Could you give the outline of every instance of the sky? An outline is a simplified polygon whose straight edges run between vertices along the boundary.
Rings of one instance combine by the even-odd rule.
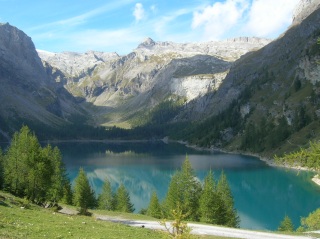
[[[121,55],[128,54],[140,44],[145,38],[150,37],[156,41],[170,41],[182,43],[189,42],[202,42],[244,36],[253,36],[274,39],[286,30],[292,21],[292,14],[299,0],[160,0],[116,0],[112,1],[106,0],[0,0],[0,22],[10,24],[20,29],[31,37],[37,49],[55,52],[71,51],[84,52],[91,50],[109,52],[116,52]]]

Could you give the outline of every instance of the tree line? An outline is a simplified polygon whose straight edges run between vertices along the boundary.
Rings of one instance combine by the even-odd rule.
[[[182,166],[172,177],[167,194],[163,202],[159,204],[159,199],[157,198],[157,194],[153,192],[148,208],[144,211],[146,214],[156,218],[166,218],[173,219],[171,212],[177,208],[181,208],[181,213],[185,215],[186,220],[203,222],[212,224],[229,226],[230,227],[239,227],[240,220],[234,207],[234,201],[227,179],[226,175],[222,172],[218,181],[215,180],[213,172],[210,170],[204,180],[203,185],[196,176],[189,160],[187,156]]]
[[[42,147],[34,133],[33,134],[27,126],[23,126],[20,131],[14,134],[10,145],[4,154],[0,148],[0,188],[19,197],[25,198],[29,201],[43,206],[54,205],[58,203],[63,203],[78,206],[81,214],[87,214],[89,209],[96,208],[106,210],[112,210],[132,213],[134,210],[134,206],[131,202],[129,193],[122,183],[115,192],[112,191],[111,184],[106,178],[104,182],[101,194],[96,198],[95,193],[91,186],[84,170],[80,167],[78,175],[72,188],[66,169],[62,161],[62,157],[58,148],[49,145]],[[166,198],[160,203],[155,191],[152,196],[148,208],[141,212],[157,218],[170,218],[171,211],[179,207],[186,216],[186,220],[200,221],[210,223],[235,227],[239,227],[239,218],[234,207],[233,198],[227,180],[226,176],[223,171],[218,182],[214,179],[213,171],[210,171],[202,184],[196,176],[188,158],[187,157],[181,168],[173,176],[169,186]]]
[[[34,133],[33,134],[27,126],[23,126],[20,131],[14,134],[9,147],[4,154],[0,147],[0,188],[18,197],[24,198],[33,203],[43,206],[54,206],[58,203],[63,203],[79,207],[81,214],[86,214],[88,208],[94,208],[99,204],[95,197],[95,193],[91,187],[83,169],[80,168],[79,173],[75,181],[74,189],[73,190],[65,167],[62,161],[62,157],[59,149],[50,145],[42,147]],[[112,202],[112,209],[129,212],[133,212],[134,208],[130,202],[129,194],[121,184]]]

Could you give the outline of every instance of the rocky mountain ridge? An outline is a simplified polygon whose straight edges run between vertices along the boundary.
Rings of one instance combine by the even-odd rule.
[[[293,16],[293,25],[295,25],[300,23],[313,12],[320,7],[320,1],[318,0],[300,0],[300,1],[296,7]]]
[[[126,127],[133,127],[131,122],[138,113],[143,114],[165,100],[181,98],[188,102],[200,96],[217,89],[226,75],[233,61],[245,53],[259,49],[271,41],[266,39],[242,37],[219,42],[193,43],[156,42],[149,38],[144,41],[130,54],[123,56],[119,56],[115,53],[106,53],[88,52],[83,54],[66,52],[67,53],[51,53],[37,50],[43,61],[60,71],[59,80],[69,92],[79,99],[83,99],[83,103],[90,102],[93,106],[98,106],[99,110],[95,109],[93,113],[95,124],[116,125],[125,123]]]
[[[15,130],[23,124],[37,125],[41,127],[56,128],[67,122],[69,117],[74,114],[83,116],[84,110],[76,104],[72,97],[63,87],[59,87],[47,72],[42,63],[35,49],[35,47],[30,37],[20,30],[8,24],[0,24],[0,81],[1,85],[0,90],[0,139],[3,135],[6,138]]]

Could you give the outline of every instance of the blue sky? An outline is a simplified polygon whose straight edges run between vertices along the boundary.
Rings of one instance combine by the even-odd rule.
[[[291,24],[293,11],[299,0],[164,0],[160,1],[154,0],[118,0],[112,1],[102,0],[0,0],[0,22],[8,22],[22,30],[32,38],[37,49],[55,52],[70,51],[83,52],[91,50],[110,52],[116,52],[120,54],[126,54],[130,52],[148,36],[157,41],[192,42],[199,42],[224,39],[242,36],[253,36],[271,38],[276,38]]]

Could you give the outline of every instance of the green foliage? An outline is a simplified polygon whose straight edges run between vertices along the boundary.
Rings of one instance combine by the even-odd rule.
[[[310,142],[310,144],[309,148],[305,149],[301,148],[299,151],[288,154],[287,154],[282,157],[275,156],[275,162],[279,164],[287,164],[290,166],[300,166],[305,167],[318,171],[320,170],[320,159],[319,161],[320,155],[320,141],[316,142]]]
[[[199,206],[199,200],[201,193],[201,185],[195,175],[188,157],[187,156],[180,170],[174,174],[171,180],[168,190],[167,195],[164,202],[164,206],[167,212],[174,210],[177,206],[179,204],[183,213],[190,213],[187,219],[196,221],[199,220],[199,214],[198,210]]]
[[[309,231],[320,230],[320,208],[318,208],[318,209],[308,215],[309,216],[305,218],[301,218],[301,227],[298,229],[301,231]]]
[[[130,201],[130,196],[128,192],[123,184],[121,184],[118,189],[115,195],[115,210],[117,211],[124,212],[128,212],[130,213],[134,211],[134,209],[133,205]]]
[[[3,187],[4,183],[4,175],[3,160],[4,160],[3,157],[2,151],[0,147],[0,191]]]
[[[60,152],[57,148],[53,148],[49,145],[44,148],[41,147],[36,136],[32,134],[27,126],[23,126],[20,131],[15,133],[13,137],[9,148],[4,158],[3,164],[4,168],[4,188],[9,192],[21,197],[25,197],[29,200],[38,204],[43,204],[47,202],[58,202],[63,196],[63,184],[68,181]]]
[[[69,180],[65,180],[63,184],[63,196],[61,200],[61,202],[68,205],[72,205],[73,203],[73,193],[71,184]]]
[[[291,131],[289,126],[285,117],[282,117],[279,119],[277,124],[263,117],[262,117],[259,123],[252,122],[248,122],[245,128],[242,138],[241,145],[240,149],[247,150],[253,152],[261,152],[266,149],[271,149],[276,147],[284,140],[289,136]]]
[[[278,231],[287,232],[293,232],[294,230],[294,226],[290,218],[286,215],[283,220],[280,224],[278,228]]]
[[[94,192],[91,187],[88,180],[84,170],[82,169],[84,168],[80,168],[79,171],[77,178],[75,180],[74,197],[73,201],[75,206],[78,206],[80,209],[80,214],[86,215],[88,211],[86,211],[90,208],[93,208],[95,205],[95,199]]]
[[[224,203],[221,198],[219,194],[217,193],[216,182],[214,178],[213,172],[210,170],[208,174],[204,180],[203,191],[200,198],[200,203],[199,208],[201,217],[201,221],[204,222],[214,224],[223,225],[226,220],[225,217],[225,209]]]
[[[161,213],[161,208],[158,197],[156,192],[153,192],[152,194],[148,208],[146,212],[146,215],[153,216],[151,217],[157,218],[161,218],[162,214]]]
[[[190,239],[192,238],[191,231],[192,229],[186,225],[188,224],[183,221],[189,217],[189,213],[183,213],[183,209],[181,207],[179,203],[178,203],[176,209],[172,209],[169,216],[174,220],[170,223],[170,227],[168,226],[165,219],[160,222],[160,225],[164,226],[166,230],[168,233],[168,238],[175,239]]]
[[[239,217],[234,207],[234,202],[232,194],[228,183],[227,178],[223,171],[222,172],[219,179],[219,180],[217,184],[217,193],[221,198],[225,208],[224,216],[225,221],[223,222],[219,222],[223,225],[225,225],[231,227],[239,227]]]
[[[39,207],[33,204],[30,204],[30,209],[24,210],[20,208],[23,204],[22,200],[11,195],[0,191],[0,239],[36,239],[43,238],[56,239],[63,238],[100,239],[104,238],[109,239],[115,239],[119,238],[124,239],[138,239],[142,238],[163,239],[163,233],[157,230],[148,230],[144,228],[130,227],[121,223],[116,223],[108,221],[98,220],[94,217],[74,216],[58,213],[54,213],[50,210]],[[130,220],[146,220],[150,218],[139,216],[135,214],[113,213],[114,217],[121,217]],[[104,215],[103,212],[93,212],[95,213]],[[109,212],[107,216],[111,216]]]
[[[111,187],[110,181],[106,178],[103,185],[102,191],[98,198],[98,208],[104,210],[110,210],[108,211],[114,210],[114,198]]]

